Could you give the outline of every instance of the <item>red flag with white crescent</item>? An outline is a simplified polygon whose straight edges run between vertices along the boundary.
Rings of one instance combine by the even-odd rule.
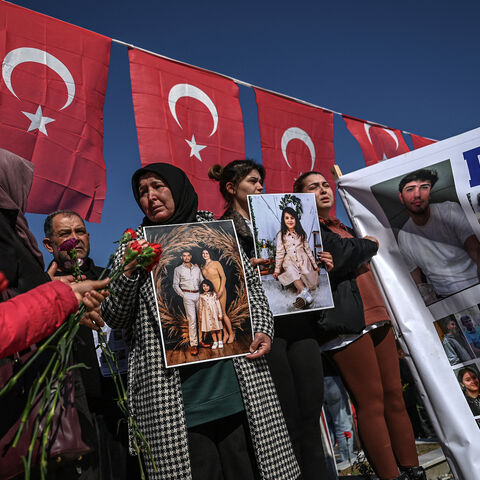
[[[434,140],[419,136],[414,134],[410,134],[412,141],[414,149],[418,149],[436,142],[436,140]]]
[[[267,193],[277,193],[292,192],[293,183],[301,174],[311,170],[321,172],[334,189],[335,184],[330,170],[334,163],[333,128],[333,113],[322,109],[305,105],[259,89],[255,88],[261,139],[262,159],[266,174],[265,185]]]
[[[348,129],[359,143],[367,166],[372,165],[386,159],[391,158],[409,151],[408,147],[404,140],[400,130],[387,128],[376,125],[371,125],[370,123],[344,115],[342,115]]]
[[[0,147],[10,151],[34,163],[34,179],[29,198],[27,211],[35,213],[48,213],[58,209],[68,208],[76,211],[85,219],[96,222],[100,221],[106,190],[105,167],[102,154],[103,146],[103,109],[108,73],[111,39],[15,5],[0,2],[0,56],[2,63],[2,75],[0,79]]]
[[[208,178],[208,170],[212,165],[217,163],[224,165],[234,160],[244,158],[244,134],[238,87],[232,80],[206,71],[161,58],[135,49],[130,49],[129,54],[133,101],[142,167],[155,162],[170,163],[184,170],[199,195],[199,208],[213,211],[217,215],[223,213],[224,204],[217,184]]]

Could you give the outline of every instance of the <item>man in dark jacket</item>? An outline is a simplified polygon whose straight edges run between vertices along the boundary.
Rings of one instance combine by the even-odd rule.
[[[116,403],[117,393],[102,355],[97,355],[97,337],[93,331],[104,326],[103,322],[95,324],[87,318],[80,327],[77,335],[78,339],[73,354],[75,363],[84,363],[88,368],[80,369],[86,399],[83,403],[84,407],[88,407],[82,427],[82,435],[87,436],[97,453],[83,468],[94,473],[92,477],[88,475],[84,478],[98,478],[102,480],[133,478],[137,478],[135,459],[131,471],[128,453],[128,441],[124,424],[119,436],[117,431],[119,420],[123,417]],[[48,215],[44,224],[45,237],[43,241],[45,247],[54,257],[47,271],[52,275],[68,277],[72,274],[73,262],[66,251],[59,251],[58,247],[67,240],[73,238],[78,241],[76,248],[82,275],[87,279],[97,279],[104,269],[96,266],[90,256],[90,237],[83,220],[77,213],[71,210],[59,210]],[[109,344],[113,350],[114,343],[121,374],[126,373],[128,353],[121,329],[108,332]],[[82,403],[82,398],[76,398],[76,404]],[[127,379],[122,374],[125,383]],[[127,460],[129,464],[127,475]]]

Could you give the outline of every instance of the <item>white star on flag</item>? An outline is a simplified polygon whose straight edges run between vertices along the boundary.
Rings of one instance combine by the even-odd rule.
[[[190,147],[191,149],[190,153],[190,157],[194,156],[200,160],[201,162],[202,160],[200,155],[200,151],[207,147],[202,145],[197,144],[194,135],[192,135],[192,137],[191,141],[190,141],[186,139],[185,140]]]
[[[42,111],[41,106],[39,105],[35,114],[30,113],[22,111],[22,112],[31,122],[29,127],[27,131],[29,132],[38,129],[42,133],[48,136],[47,130],[46,129],[46,125],[56,120],[52,119],[54,118],[44,117]]]

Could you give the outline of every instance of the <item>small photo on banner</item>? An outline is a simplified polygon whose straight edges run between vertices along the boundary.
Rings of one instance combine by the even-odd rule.
[[[253,340],[253,331],[248,293],[246,286],[242,257],[232,220],[224,221],[144,227],[145,237],[149,242],[161,243],[164,250],[160,260],[151,273],[152,286],[156,299],[165,363],[168,368],[246,355]]]
[[[356,139],[359,142],[366,166],[372,165],[386,159],[391,158],[410,151],[404,140],[400,130],[385,128],[380,126],[372,125],[370,123],[344,115],[343,118],[349,131]]]
[[[314,194],[308,193],[248,195],[250,215],[253,223],[256,258],[262,260],[258,268],[265,293],[271,310],[274,315],[279,315],[331,308],[334,306],[328,274],[321,261],[319,255],[323,250],[323,245]]]
[[[454,177],[450,160],[444,160],[390,179],[372,186],[371,190],[385,214],[390,224],[406,266],[417,286],[426,305],[430,305],[447,297],[479,283],[477,252],[480,246],[477,236],[480,232],[480,227],[473,229],[458,198]]]
[[[474,417],[480,417],[480,376],[478,364],[473,362],[460,368],[453,369],[454,373],[462,390],[469,407]]]
[[[314,171],[321,173],[331,185],[336,185],[330,170],[334,164],[333,125],[333,113],[322,109],[305,105],[259,89],[254,88],[257,102],[263,165],[266,171],[265,186],[267,193],[279,193],[293,191],[293,182],[305,172]],[[336,214],[334,208],[331,214]]]
[[[34,178],[26,211],[34,213],[48,213],[60,209],[72,209],[89,221],[100,222],[106,190],[106,179],[103,155],[103,111],[109,64],[111,39],[6,2],[0,2],[0,56],[2,64],[2,77],[0,81],[0,147],[34,163]]]
[[[449,361],[452,366],[462,364],[470,361],[476,358],[471,346],[461,329],[455,315],[451,314],[435,322],[434,325],[441,342],[446,355]],[[479,347],[478,351],[480,352],[480,336],[479,339]]]
[[[170,163],[184,170],[191,181],[199,197],[199,209],[212,210],[217,216],[224,212],[224,204],[217,185],[208,178],[208,169],[215,164],[225,165],[231,161],[244,158],[244,134],[238,87],[232,80],[197,68],[188,66],[131,48],[129,53],[133,103],[142,166],[157,162]]]

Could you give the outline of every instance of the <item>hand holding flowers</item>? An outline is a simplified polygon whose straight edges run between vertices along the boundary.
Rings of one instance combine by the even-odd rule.
[[[127,244],[123,262],[109,274],[110,278],[100,282],[83,281],[81,266],[83,262],[79,259],[75,248],[78,241],[72,237],[61,244],[58,250],[67,252],[72,262],[72,272],[75,282],[70,285],[80,302],[78,311],[69,317],[66,322],[49,337],[41,343],[37,350],[15,375],[13,375],[0,391],[0,397],[12,389],[27,370],[47,349],[51,352],[47,366],[36,378],[30,386],[27,404],[22,414],[22,421],[12,446],[17,446],[38,395],[42,394],[42,401],[29,443],[28,450],[24,458],[25,478],[29,480],[32,466],[38,461],[40,465],[40,475],[42,480],[46,478],[53,416],[47,413],[56,411],[60,398],[59,392],[63,390],[70,370],[86,366],[82,364],[72,365],[71,354],[80,321],[89,309],[89,319],[93,320],[91,328],[96,328],[103,323],[97,310],[99,305],[108,292],[104,291],[109,281],[113,281],[122,274],[129,275],[139,267],[151,272],[163,252],[160,244],[149,243],[142,239],[138,240],[136,232],[128,228],[121,237],[120,244]],[[100,346],[108,364],[118,395],[117,403],[125,417],[132,435],[132,441],[139,460],[142,478],[145,478],[141,458],[145,454],[149,455],[155,467],[149,444],[140,430],[133,415],[129,410],[126,389],[118,372],[118,366],[115,354],[111,351],[101,330],[99,330]],[[101,280],[113,263],[114,256],[111,255],[109,263],[98,279]],[[89,292],[93,288],[101,289],[101,292]],[[37,457],[37,447],[39,452]]]

